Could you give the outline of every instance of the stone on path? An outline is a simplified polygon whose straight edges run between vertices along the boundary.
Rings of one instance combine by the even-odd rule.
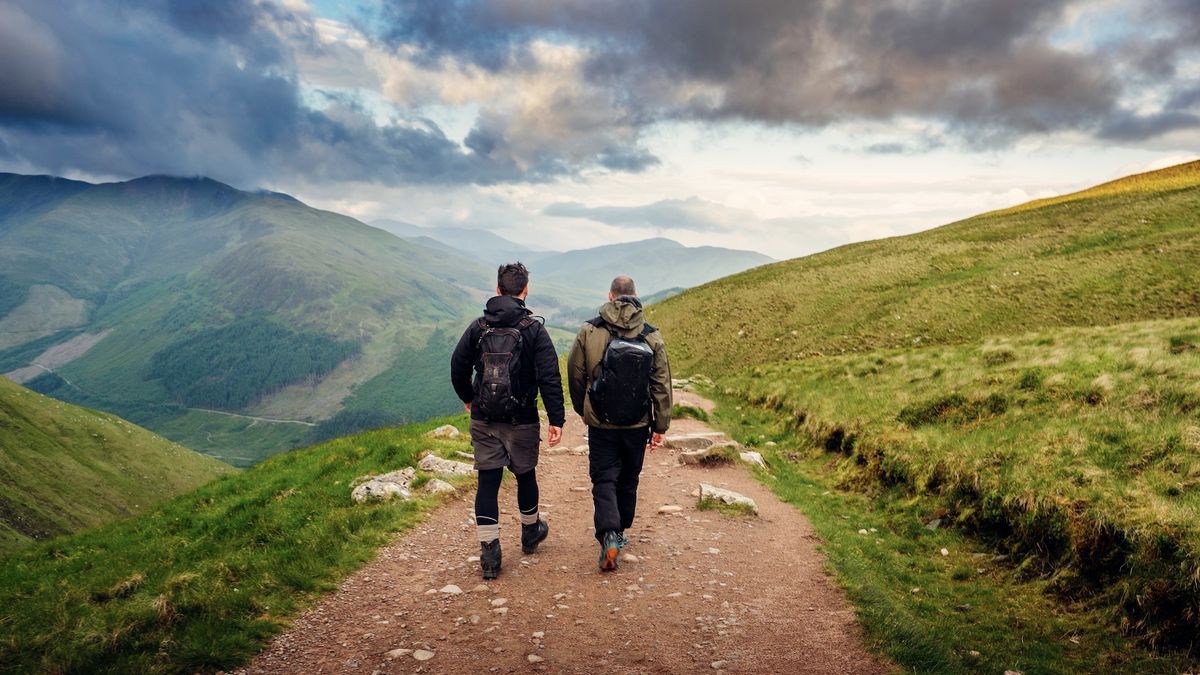
[[[449,584],[440,589],[440,592],[444,594],[457,595],[462,593],[461,589],[458,585]]]
[[[732,461],[731,451],[737,451],[740,447],[735,441],[724,440],[699,449],[687,450],[679,454],[679,462],[683,464],[702,464],[712,461]]]
[[[412,655],[416,660],[422,662],[427,661],[431,659],[435,656],[435,652],[430,651],[422,649],[417,649]]]
[[[472,465],[452,460],[445,459],[431,453],[427,454],[419,461],[418,466],[423,470],[435,473],[457,475],[474,475],[474,469]]]
[[[457,491],[454,486],[440,479],[434,478],[429,481],[422,486],[422,492],[432,494],[454,493]]]
[[[721,442],[729,442],[725,434],[718,432],[703,432],[683,435],[668,435],[663,438],[663,447],[667,449],[692,450],[704,449]]]
[[[377,476],[371,477],[353,489],[352,494],[353,501],[360,503],[373,500],[389,500],[396,497],[403,499],[409,499],[412,495],[411,483],[416,477],[416,471],[411,466],[406,468]]]
[[[526,657],[529,663],[538,663],[546,661],[544,658],[535,654],[530,654]]]
[[[413,653],[413,649],[409,649],[397,648],[399,649],[394,649],[386,653],[385,657],[390,660],[393,660]]]
[[[504,606],[507,602],[507,598],[496,598],[490,601],[493,607],[500,607]]]
[[[585,455],[589,454],[590,450],[590,445],[582,445],[581,446],[577,446],[571,449],[571,454],[578,455]]]
[[[744,451],[740,453],[740,459],[744,462],[764,468],[767,468],[766,462],[760,452],[754,451]]]
[[[713,486],[706,483],[700,483],[700,493],[699,501],[703,502],[707,500],[728,505],[742,505],[748,507],[754,514],[758,515],[758,508],[756,502],[752,499],[734,491]]]
[[[658,511],[659,514],[672,514],[681,512],[683,509],[683,507],[678,505],[664,505],[659,508]]]
[[[437,427],[426,434],[427,437],[438,439],[456,439],[460,438],[462,434],[457,428],[448,424]]]

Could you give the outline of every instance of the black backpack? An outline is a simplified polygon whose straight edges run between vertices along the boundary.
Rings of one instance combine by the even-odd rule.
[[[535,322],[533,318],[525,318],[516,327],[495,327],[480,318],[479,323],[482,332],[477,343],[478,363],[473,406],[487,421],[511,421],[529,403],[526,388],[521,381],[522,359],[525,351],[523,331]]]
[[[655,354],[644,338],[657,329],[646,323],[638,336],[628,338],[622,337],[609,327],[611,337],[601,361],[598,374],[592,382],[589,391],[593,410],[601,422],[619,426],[630,426],[640,422],[651,408],[650,379]],[[602,328],[608,324],[598,317],[588,323]]]

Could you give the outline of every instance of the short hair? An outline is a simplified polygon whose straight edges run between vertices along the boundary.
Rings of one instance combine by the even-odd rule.
[[[637,296],[634,280],[628,276],[621,275],[614,278],[610,286],[610,292],[617,296]]]
[[[498,268],[497,279],[497,285],[502,295],[518,296],[528,287],[529,273],[526,267],[521,262],[515,262],[502,265]]]

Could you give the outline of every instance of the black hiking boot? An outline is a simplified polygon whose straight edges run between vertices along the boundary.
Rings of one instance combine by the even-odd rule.
[[[618,560],[620,552],[620,535],[615,531],[608,531],[604,533],[600,552],[599,563],[599,568],[601,572],[617,570],[619,564]]]
[[[530,525],[522,525],[522,550],[524,554],[531,554],[535,553],[539,545],[548,535],[548,524],[544,521],[539,519],[539,521]]]
[[[482,572],[483,579],[487,580],[496,579],[501,568],[502,558],[500,540],[496,539],[488,543],[481,542],[480,564]]]

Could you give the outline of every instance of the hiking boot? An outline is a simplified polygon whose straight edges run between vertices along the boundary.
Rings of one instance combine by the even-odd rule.
[[[502,558],[500,540],[496,539],[491,542],[485,543],[481,542],[480,564],[482,572],[483,579],[487,580],[496,579],[501,568]]]
[[[621,536],[615,531],[604,532],[599,559],[599,568],[601,572],[608,571],[615,571],[618,567],[618,560],[620,552],[619,537]]]
[[[617,544],[618,548],[623,550],[629,543],[629,541],[625,534],[623,530],[617,532],[618,536]]]
[[[536,523],[529,525],[522,525],[522,550],[524,554],[531,554],[535,553],[539,545],[548,535],[548,524],[544,521],[539,519]]]

